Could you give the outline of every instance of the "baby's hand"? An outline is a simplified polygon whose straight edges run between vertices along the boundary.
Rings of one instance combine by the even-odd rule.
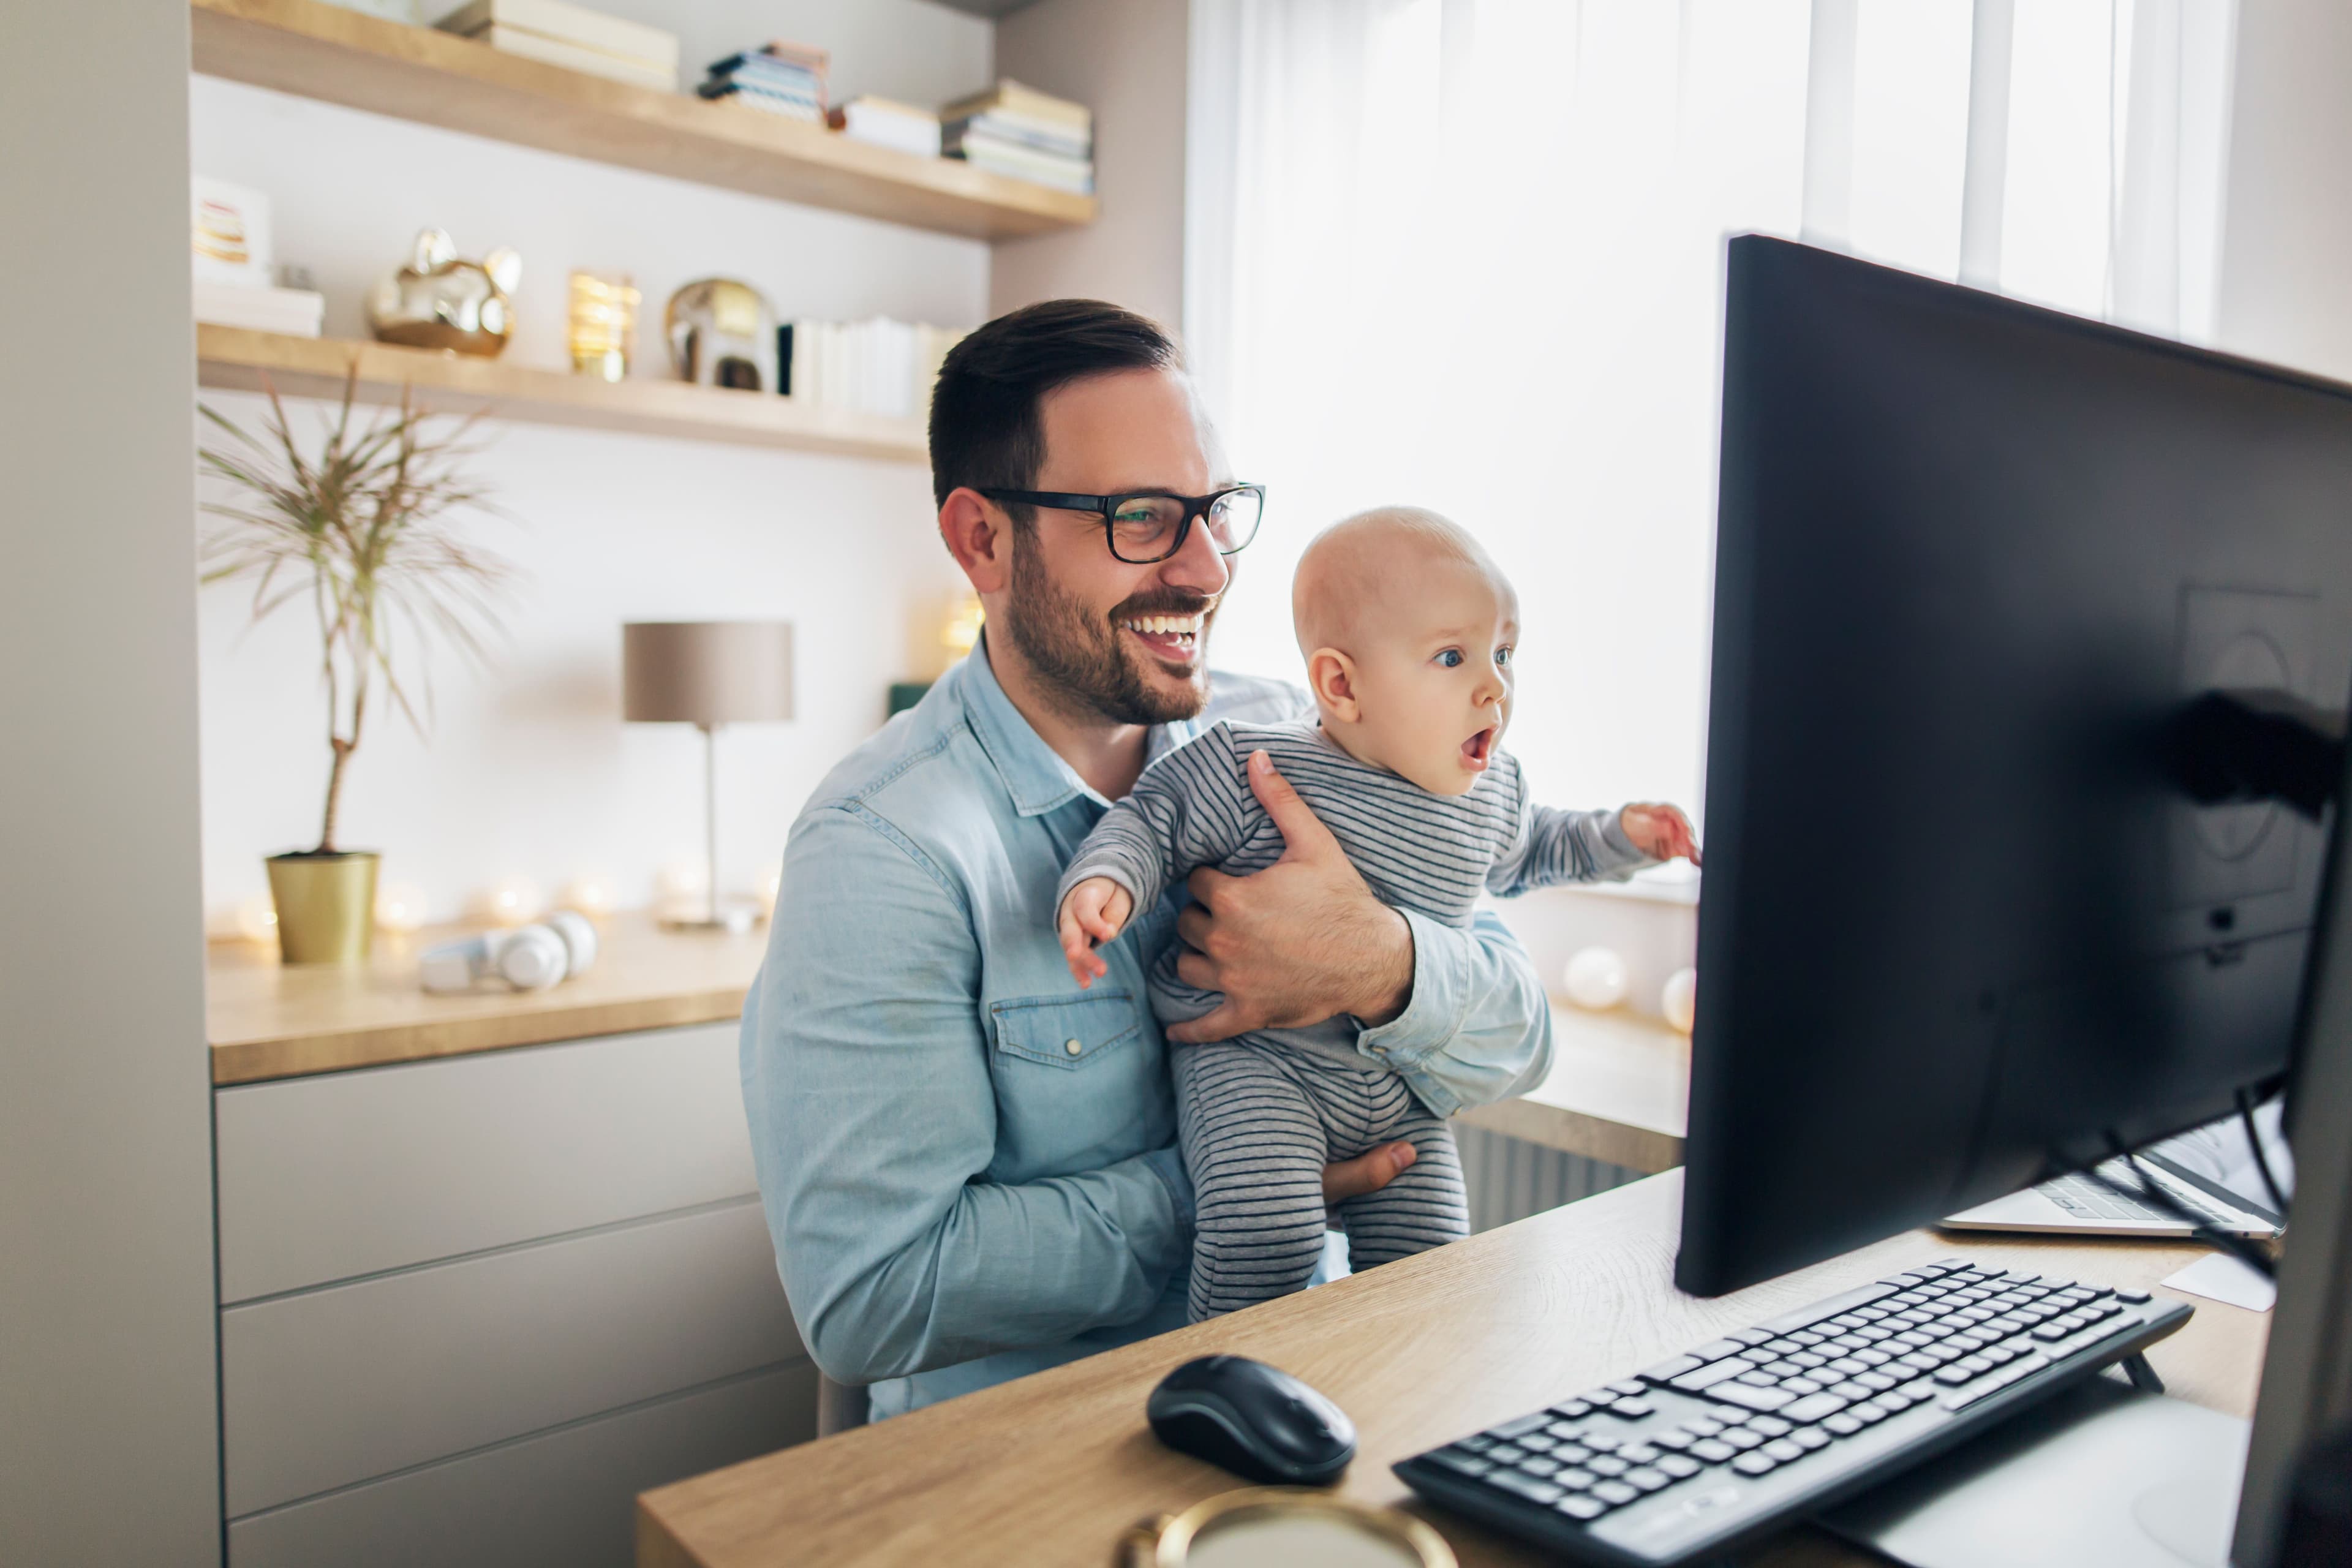
[[[1635,847],[1654,859],[1669,860],[1677,857],[1686,857],[1694,866],[1701,865],[1701,852],[1693,826],[1683,812],[1670,804],[1637,803],[1622,806],[1620,816],[1621,828]]]
[[[1127,889],[1112,879],[1094,876],[1077,883],[1065,900],[1057,918],[1058,931],[1073,976],[1084,989],[1090,987],[1093,979],[1108,974],[1108,965],[1094,949],[1116,940],[1132,910],[1132,899]]]

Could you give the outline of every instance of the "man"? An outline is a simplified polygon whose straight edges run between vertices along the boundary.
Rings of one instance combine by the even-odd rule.
[[[871,1384],[874,1413],[893,1414],[1183,1323],[1192,1194],[1177,1152],[1164,1046],[1143,978],[1168,941],[1184,940],[1183,978],[1227,1000],[1170,1037],[1185,1043],[1352,1015],[1367,1059],[1394,1067],[1440,1114],[1503,1096],[1549,1065],[1549,1009],[1523,951],[1491,914],[1463,932],[1381,905],[1288,785],[1262,769],[1252,780],[1289,842],[1282,862],[1245,879],[1196,872],[1192,908],[1138,911],[1091,991],[1073,985],[1052,921],[1056,880],[1070,852],[1150,761],[1215,717],[1284,718],[1305,710],[1301,691],[1206,672],[1206,644],[1237,552],[1255,528],[1256,497],[1231,483],[1172,342],[1151,322],[1106,304],[1063,300],[998,318],[949,355],[934,395],[929,439],[940,535],[982,601],[988,631],[972,655],[820,784],[791,833],[768,956],[743,1015],[741,1074],[761,1184],[787,1296],[812,1357],[837,1382]],[[1399,1142],[1328,1169],[1328,1196],[1375,1190],[1411,1158]]]

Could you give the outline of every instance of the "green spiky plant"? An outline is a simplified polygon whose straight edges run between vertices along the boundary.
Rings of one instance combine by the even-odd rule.
[[[486,639],[500,630],[502,599],[513,571],[505,561],[464,543],[448,524],[462,510],[488,510],[488,490],[461,471],[481,447],[471,441],[479,416],[445,421],[415,406],[405,387],[399,405],[355,425],[356,364],[314,458],[294,436],[282,401],[265,377],[270,414],[257,435],[207,405],[200,413],[226,440],[200,447],[201,468],[233,487],[234,499],[208,501],[201,510],[220,521],[207,530],[199,549],[202,583],[247,578],[254,584],[250,615],[256,624],[289,604],[307,601],[316,619],[331,758],[317,856],[335,855],[340,795],[378,686],[421,735],[428,731],[431,676],[418,658],[436,636],[477,663],[487,658]],[[414,682],[403,679],[404,663],[416,665]]]

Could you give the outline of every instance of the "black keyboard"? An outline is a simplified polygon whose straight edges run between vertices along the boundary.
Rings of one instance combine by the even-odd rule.
[[[1657,1568],[1721,1552],[1801,1519],[1939,1452],[2180,1328],[2191,1309],[2147,1295],[1944,1260],[1833,1297],[1704,1345],[1642,1373],[1398,1463],[1394,1473],[1428,1500],[1583,1562]]]

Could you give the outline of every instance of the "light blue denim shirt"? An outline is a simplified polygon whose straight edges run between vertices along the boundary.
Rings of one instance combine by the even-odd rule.
[[[768,952],[742,1016],[741,1075],[755,1163],[782,1277],[801,1335],[819,1366],[842,1383],[872,1384],[877,1415],[905,1410],[1181,1325],[1192,1236],[1192,1193],[1178,1154],[1164,1043],[1147,1000],[1145,974],[1173,933],[1178,898],[1139,914],[1104,953],[1110,973],[1082,993],[1072,980],[1051,921],[1061,868],[1108,805],[1038,736],[993,679],[983,646],[824,779],[791,830]],[[1406,912],[1415,948],[1412,997],[1403,1015],[1359,1037],[1368,1064],[1391,1067],[1441,1114],[1501,1098],[1539,1079],[1550,1061],[1549,1011],[1524,950],[1490,912],[1459,931]],[[1218,717],[1271,721],[1303,711],[1305,694],[1273,682],[1218,675],[1207,714],[1153,732],[1154,757]]]

